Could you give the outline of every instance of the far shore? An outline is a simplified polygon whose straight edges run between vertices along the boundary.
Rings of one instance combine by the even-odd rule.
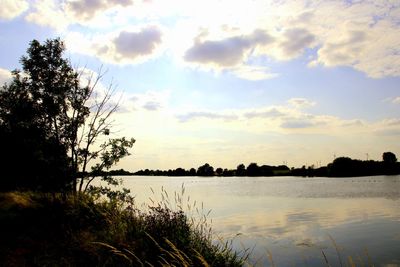
[[[353,159],[346,157],[341,157],[337,158],[326,166],[316,167],[314,165],[297,168],[294,167],[290,168],[285,165],[274,166],[266,165],[259,166],[257,163],[250,163],[247,167],[243,164],[239,164],[236,169],[229,169],[220,167],[216,168],[207,163],[197,168],[192,168],[188,169],[180,168],[165,170],[154,170],[146,169],[133,172],[122,169],[101,173],[113,176],[193,176],[210,177],[214,176],[227,177],[232,177],[237,176],[242,177],[259,177],[282,176],[315,177],[328,177],[332,178],[355,177],[369,176],[388,175],[400,175],[400,163],[392,152],[384,152],[382,161],[367,160],[365,161]],[[393,159],[385,157],[386,153],[393,155]]]

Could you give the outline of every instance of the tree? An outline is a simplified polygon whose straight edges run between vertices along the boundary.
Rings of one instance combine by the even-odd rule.
[[[175,169],[173,173],[173,176],[186,176],[186,174],[187,174],[185,169],[178,167],[180,168]]]
[[[3,161],[6,173],[10,176],[16,176],[12,183],[17,187],[34,187],[47,190],[65,186],[71,182],[71,174],[72,170],[65,152],[68,150],[67,137],[70,133],[69,124],[65,123],[68,112],[68,106],[65,100],[71,97],[67,88],[76,88],[76,75],[68,65],[66,61],[61,59],[62,47],[60,40],[54,40],[42,46],[36,41],[32,41],[28,51],[28,55],[21,58],[23,72],[16,70],[12,72],[13,80],[9,85],[5,85],[0,94],[0,121],[2,137],[1,139],[2,145],[6,148],[2,156],[6,157],[11,156],[8,160]],[[8,171],[10,166],[14,166],[14,170]]]
[[[223,169],[219,167],[220,168],[215,169],[217,170],[215,171],[218,176],[221,176],[223,173]]]
[[[207,163],[203,165],[198,168],[197,173],[198,176],[213,176],[214,174],[214,168]]]
[[[332,163],[328,164],[328,176],[341,177],[360,176],[365,174],[365,169],[366,169],[363,165],[362,161],[349,158],[350,157],[337,157]]]
[[[388,175],[398,174],[400,170],[399,166],[397,163],[397,158],[395,154],[391,152],[384,152],[382,156],[383,160],[383,165],[384,173]]]
[[[263,166],[259,167],[259,171],[262,176],[273,176],[274,174],[273,167],[266,165],[261,165]],[[275,168],[279,170],[280,167],[277,167]],[[286,168],[288,169],[287,166]]]
[[[247,168],[246,170],[247,176],[260,176],[259,167],[257,164],[258,163],[250,163]]]
[[[246,168],[244,164],[239,164],[237,167],[236,171],[236,175],[238,176],[242,176],[246,175]]]
[[[383,162],[387,164],[393,164],[397,162],[397,158],[395,154],[391,152],[384,152],[382,156]]]
[[[196,176],[196,169],[192,168],[189,170],[189,175],[192,176]]]
[[[4,85],[0,93],[0,124],[1,144],[4,149],[1,160],[6,173],[10,175],[5,183],[8,188],[26,188],[40,190],[84,191],[88,189],[91,181],[104,170],[108,170],[123,157],[129,155],[128,148],[133,147],[134,139],[118,138],[105,140],[94,150],[94,146],[105,134],[109,135],[112,124],[110,117],[118,109],[118,103],[112,105],[111,100],[115,90],[111,83],[101,97],[93,92],[105,73],[100,72],[99,76],[89,75],[86,85],[81,86],[81,79],[84,71],[78,72],[73,69],[69,61],[63,58],[64,44],[60,39],[46,40],[43,45],[35,40],[31,42],[26,56],[21,57],[22,71],[16,70],[12,72],[13,78],[12,83]],[[87,171],[89,162],[96,159],[100,161],[91,167],[91,176]],[[103,178],[111,182],[110,177]],[[27,166],[22,168],[18,166]]]

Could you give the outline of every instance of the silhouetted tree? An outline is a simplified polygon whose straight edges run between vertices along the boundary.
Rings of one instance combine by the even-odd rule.
[[[250,163],[247,168],[246,171],[247,176],[260,176],[259,167],[257,164],[258,163]]]
[[[221,168],[217,168],[216,171],[215,171],[218,176],[221,176],[223,173],[223,169]]]
[[[270,176],[274,175],[274,167],[273,167],[266,165],[262,165],[259,169],[260,176]],[[277,167],[275,168],[279,170],[279,167]]]
[[[196,176],[196,169],[192,168],[189,170],[189,175],[192,176]]]
[[[328,165],[328,170],[329,176],[343,177],[354,176],[360,176],[365,174],[365,169],[361,160],[354,160],[348,157],[337,157],[332,163]]]
[[[93,93],[96,86],[102,77],[101,73],[96,79],[91,75],[86,86],[80,86],[80,79],[83,72],[77,73],[68,61],[62,57],[65,48],[63,42],[58,39],[53,39],[41,44],[35,40],[31,42],[26,55],[21,58],[22,71],[18,70],[12,71],[13,79],[10,84],[6,84],[0,92],[0,140],[2,148],[2,169],[7,175],[1,182],[10,188],[25,188],[48,191],[61,190],[86,190],[95,176],[110,168],[123,157],[129,155],[128,150],[135,143],[134,139],[119,138],[106,140],[100,145],[98,150],[92,150],[92,146],[101,136],[109,134],[111,125],[110,117],[118,107],[110,101],[114,91],[112,85],[105,91],[103,96],[98,99]],[[91,168],[93,176],[89,176],[87,169],[89,162],[96,159],[100,161]],[[111,177],[105,175],[104,179],[111,182]]]
[[[71,186],[73,179],[71,175],[73,171],[70,160],[67,156],[71,134],[72,121],[68,119],[68,111],[74,96],[71,92],[77,90],[77,75],[69,66],[67,61],[61,58],[63,48],[60,40],[54,40],[42,45],[36,41],[32,41],[27,51],[28,55],[21,58],[23,72],[16,70],[12,72],[13,78],[11,83],[4,86],[0,93],[0,120],[2,131],[1,139],[4,157],[8,158],[2,168],[15,187],[48,190],[58,189]],[[9,174],[8,170],[11,165],[13,169]],[[79,118],[74,122],[79,124]],[[25,168],[20,168],[21,164]]]
[[[389,175],[398,173],[397,162],[397,158],[395,154],[391,152],[384,152],[382,156],[383,162],[384,173]]]
[[[235,176],[236,174],[236,170],[228,170],[226,167],[223,171],[223,174],[221,175],[226,176]]]
[[[131,175],[131,173],[130,172],[123,169],[118,169],[120,170],[111,170],[107,173],[111,175],[115,175],[124,176]]]
[[[397,158],[395,154],[391,152],[384,152],[382,156],[383,162],[389,164],[393,164],[397,162]]]
[[[174,174],[172,175],[177,176],[185,176],[187,175],[185,169],[181,168],[177,168],[174,172]]]
[[[246,174],[246,168],[244,164],[239,164],[237,167],[236,172],[236,176],[245,176]]]
[[[212,166],[211,166],[207,163],[203,165],[198,168],[197,173],[198,176],[213,176],[214,174],[214,170]]]
[[[348,174],[350,170],[353,166],[351,158],[345,157],[338,157],[330,164],[328,166],[330,176],[335,176],[339,177],[346,176],[352,176]]]

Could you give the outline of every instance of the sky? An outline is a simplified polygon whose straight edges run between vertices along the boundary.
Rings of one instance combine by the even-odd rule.
[[[36,39],[42,42],[50,38],[60,37],[66,44],[65,56],[76,69],[84,68],[95,74],[105,72],[100,87],[115,86],[121,99],[119,111],[114,114],[115,123],[111,133],[113,137],[128,136],[136,139],[131,156],[121,161],[118,166],[127,170],[191,168],[208,163],[215,167],[234,168],[241,163],[247,165],[252,162],[270,165],[286,164],[290,167],[327,165],[336,157],[345,156],[357,159],[381,160],[383,152],[392,151],[400,158],[400,2],[396,0],[365,1],[247,0],[50,0],[0,0],[0,84],[10,80],[10,71],[20,67],[19,58],[25,54],[30,41]]]

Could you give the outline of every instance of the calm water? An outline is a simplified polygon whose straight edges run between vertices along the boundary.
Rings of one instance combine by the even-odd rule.
[[[267,250],[271,253],[276,266],[326,266],[322,253],[323,250],[332,266],[340,266],[335,247],[329,236],[333,237],[344,261],[350,255],[357,265],[367,264],[370,259],[376,266],[400,266],[400,176],[381,176],[350,178],[309,178],[287,177],[148,177],[123,177],[125,187],[130,188],[136,197],[137,203],[149,203],[149,196],[154,200],[161,200],[161,187],[167,191],[171,199],[174,199],[174,192],[181,192],[182,183],[185,189],[185,202],[190,195],[189,203],[197,202],[196,206],[200,208],[203,201],[205,212],[211,210],[209,217],[212,222],[212,227],[216,235],[225,239],[233,239],[233,246],[238,251],[248,248],[252,249],[250,264],[260,266],[270,265]]]

